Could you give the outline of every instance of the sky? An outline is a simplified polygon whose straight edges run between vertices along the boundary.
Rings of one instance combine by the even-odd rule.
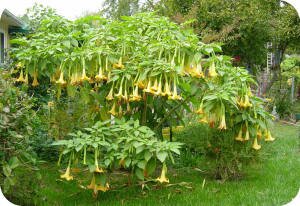
[[[49,6],[55,9],[56,9],[57,13],[71,20],[73,20],[81,16],[86,12],[96,12],[100,10],[104,1],[105,0],[0,0],[0,11],[5,8],[9,10],[12,13],[17,16],[21,16],[25,13],[27,8],[31,7],[36,3],[42,4],[46,6]]]

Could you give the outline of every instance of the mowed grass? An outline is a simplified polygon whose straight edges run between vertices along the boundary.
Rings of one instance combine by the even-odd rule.
[[[35,205],[61,205],[65,206],[72,205],[104,205],[108,206],[119,205],[167,205],[174,206],[223,205],[221,206],[244,205],[258,206],[266,205],[271,206],[278,205],[282,205],[290,201],[298,192],[300,185],[300,158],[299,127],[276,123],[273,127],[272,131],[276,141],[272,143],[263,144],[261,151],[264,158],[258,162],[247,165],[244,169],[246,174],[241,180],[221,182],[213,179],[205,173],[191,168],[179,168],[171,170],[168,174],[171,186],[162,186],[155,183],[147,184],[152,190],[142,189],[140,185],[134,185],[122,187],[126,181],[126,177],[122,180],[118,178],[113,180],[112,189],[105,193],[100,193],[97,198],[93,198],[91,190],[86,190],[80,187],[80,185],[85,186],[89,183],[88,173],[77,177],[74,181],[68,182],[60,180],[58,169],[55,165],[51,165],[43,166],[42,172],[42,178],[38,195],[35,200]]]

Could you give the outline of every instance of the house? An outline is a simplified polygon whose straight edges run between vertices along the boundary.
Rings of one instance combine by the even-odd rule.
[[[0,8],[0,64],[4,63],[5,58],[7,49],[10,48],[10,45],[9,41],[12,34],[19,31],[20,30],[25,27],[25,23],[6,9],[1,10]]]

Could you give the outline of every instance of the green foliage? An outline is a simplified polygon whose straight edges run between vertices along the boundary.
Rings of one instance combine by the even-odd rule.
[[[206,124],[193,124],[188,126],[182,131],[175,135],[176,140],[184,143],[184,147],[178,164],[182,166],[191,166],[207,170],[214,178],[223,180],[240,178],[245,172],[243,169],[251,160],[258,160],[258,154],[253,150],[248,147],[244,147],[252,142],[245,142],[243,143],[235,141],[235,134],[232,130],[222,131],[211,128]]]
[[[31,147],[29,138],[32,133],[32,123],[31,119],[36,113],[32,110],[33,104],[32,98],[31,98],[17,88],[13,86],[11,81],[9,80],[10,76],[7,72],[1,70],[0,79],[0,132],[1,136],[0,143],[0,159],[1,171],[0,175],[2,180],[0,183],[2,185],[4,193],[12,192],[14,187],[17,183],[16,180],[15,169],[20,166],[24,167],[25,166],[30,169],[36,163],[36,159]]]
[[[98,187],[100,186],[109,188],[106,183],[108,181],[104,169],[108,172],[120,168],[120,167],[132,171],[130,172],[140,180],[149,179],[151,174],[155,171],[156,165],[158,161],[165,167],[167,159],[174,161],[172,153],[179,155],[180,153],[179,149],[181,145],[180,143],[163,141],[158,141],[155,137],[155,133],[145,126],[140,126],[138,121],[129,121],[114,119],[115,123],[111,125],[111,120],[103,122],[97,122],[92,128],[85,128],[84,132],[78,131],[69,135],[73,138],[69,140],[60,140],[53,143],[53,145],[63,146],[61,155],[65,155],[69,156],[69,161],[68,168],[70,168],[72,163],[75,164],[80,159],[82,159],[84,166],[86,163],[93,174],[92,183],[95,177],[104,178],[105,180],[98,182],[95,187],[90,188],[97,194]],[[67,176],[62,176],[69,180],[73,179],[67,171]]]

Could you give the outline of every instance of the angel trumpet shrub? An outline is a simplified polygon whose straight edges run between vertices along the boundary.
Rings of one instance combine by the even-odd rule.
[[[114,96],[117,97],[119,99],[121,99],[123,96],[123,92],[122,94],[123,88],[123,84],[122,86],[123,81],[121,81],[121,85],[119,89],[119,92]]]
[[[169,179],[167,177],[166,179],[167,168],[165,163],[163,163],[163,165],[160,177],[159,176],[156,180],[161,183],[169,183]]]
[[[266,132],[265,139],[265,141],[273,141],[276,139],[271,136],[271,133],[268,129]]]
[[[99,73],[95,76],[95,80],[98,81],[105,80],[106,82],[107,78],[104,74],[103,76],[102,68],[100,66],[99,71]]]
[[[33,78],[34,77],[33,81],[32,86],[35,87],[39,85],[37,78],[37,72],[34,72]]]
[[[109,112],[111,115],[116,116],[116,111],[115,106],[116,108],[115,103],[116,102],[114,102],[112,107],[110,111]]]
[[[22,68],[19,76],[17,80],[15,81],[18,82],[23,82],[24,84],[25,81],[23,73],[23,69]]]
[[[257,150],[261,149],[261,145],[258,144],[257,137],[256,139],[255,137],[254,142],[252,146],[253,149]]]
[[[215,64],[213,61],[209,68],[208,76],[211,77],[216,77],[218,75],[215,69]]]
[[[237,137],[234,139],[237,141],[244,141],[244,139],[242,137],[242,125],[241,127]]]
[[[61,71],[59,80],[55,82],[58,84],[63,85],[67,84],[66,83],[66,81],[64,79],[64,75],[63,71]]]

